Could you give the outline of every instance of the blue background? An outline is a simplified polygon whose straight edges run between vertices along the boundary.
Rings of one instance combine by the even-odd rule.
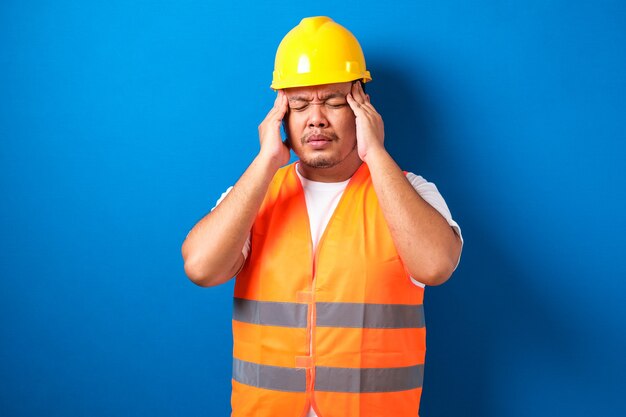
[[[429,347],[421,416],[625,416],[626,353],[624,240],[626,129],[626,4],[622,1],[396,1],[320,1],[313,6],[296,2],[122,1],[4,1],[0,4],[0,321],[0,416],[227,416],[229,412],[231,349],[230,321],[232,282],[210,290],[194,286],[184,275],[180,246],[187,232],[214,204],[219,195],[241,175],[258,150],[257,127],[274,101],[270,85],[275,50],[282,36],[305,16],[326,14],[347,27],[360,39],[374,80],[368,90],[386,123],[386,146],[402,167],[435,182],[462,228],[466,242],[460,268],[445,286],[427,289],[426,311],[429,330]]]

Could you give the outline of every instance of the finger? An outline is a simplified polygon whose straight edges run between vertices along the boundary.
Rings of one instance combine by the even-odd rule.
[[[289,104],[288,98],[284,90],[281,90],[281,100],[280,107],[284,115],[284,113],[288,108],[288,102]]]
[[[346,97],[348,103],[355,115],[361,114],[363,110],[362,109],[360,103],[357,102],[351,93],[349,93]]]
[[[352,85],[351,90],[351,94],[354,100],[360,103],[360,100],[358,100],[359,94],[359,82],[357,81]]]
[[[361,95],[364,99],[364,102],[368,104],[371,103],[370,97],[369,94],[366,94],[363,88],[363,84],[361,83],[359,83],[359,91]]]
[[[281,92],[280,100],[277,107],[276,118],[277,116],[278,121],[282,121],[288,109],[288,99],[286,95],[282,89]]]
[[[363,99],[364,100],[360,102],[360,104],[364,111],[370,114],[377,114],[377,112],[373,105],[372,105],[370,100],[370,96],[363,91],[362,83],[361,85],[359,82],[359,88],[360,95]]]
[[[363,102],[366,103],[370,103],[370,96],[367,94],[365,92],[363,88],[363,83],[359,82],[358,84],[358,88],[359,94],[363,99]]]
[[[287,101],[286,94],[280,89],[275,100],[274,105],[269,111],[265,117],[264,121],[276,120],[281,121],[287,109],[288,99]]]
[[[358,81],[353,85],[354,89],[353,96],[358,103],[362,104],[366,102],[365,98],[360,81]]]
[[[371,104],[367,102],[359,103],[350,93],[346,97],[349,105],[357,117],[361,117],[370,119],[374,116],[378,114]]]
[[[276,108],[278,108],[283,95],[285,95],[284,94],[283,90],[278,90],[277,93],[274,103],[273,107]]]

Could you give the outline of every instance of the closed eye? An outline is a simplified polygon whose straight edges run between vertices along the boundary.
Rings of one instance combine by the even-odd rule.
[[[289,103],[289,110],[291,111],[298,112],[303,111],[310,107],[310,105],[323,105],[330,109],[340,109],[348,105],[347,101],[342,99],[332,98],[322,102],[312,102],[301,100],[295,100]]]
[[[345,102],[327,102],[326,105],[327,106],[334,109],[338,109],[344,107],[349,103]]]
[[[289,107],[289,109],[293,111],[301,111],[306,109],[309,105],[309,103],[305,102],[298,102],[291,104],[290,102]]]

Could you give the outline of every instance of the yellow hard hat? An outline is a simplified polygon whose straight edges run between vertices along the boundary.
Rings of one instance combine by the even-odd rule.
[[[365,59],[359,43],[352,33],[328,17],[306,17],[283,38],[277,50],[271,88],[275,90],[287,88],[308,86],[352,81],[360,79],[364,82],[371,81],[370,73],[366,69]]]

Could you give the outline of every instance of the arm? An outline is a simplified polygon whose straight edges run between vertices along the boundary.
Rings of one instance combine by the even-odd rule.
[[[398,252],[409,274],[417,280],[428,285],[438,285],[444,283],[453,272],[461,250],[461,241],[443,217],[433,207],[420,197],[384,147],[384,129],[382,119],[371,104],[369,98],[363,91],[360,83],[355,83],[348,97],[348,101],[356,116],[358,152],[361,159],[368,164],[375,190]]]
[[[279,91],[273,107],[259,127],[259,134],[261,146],[260,152],[223,201],[192,228],[182,245],[185,272],[194,283],[201,286],[213,286],[226,282],[237,273],[244,261],[241,251],[267,191],[270,182],[277,170],[289,161],[289,150],[282,142],[280,135],[280,125],[287,109],[287,100],[283,91]]]

